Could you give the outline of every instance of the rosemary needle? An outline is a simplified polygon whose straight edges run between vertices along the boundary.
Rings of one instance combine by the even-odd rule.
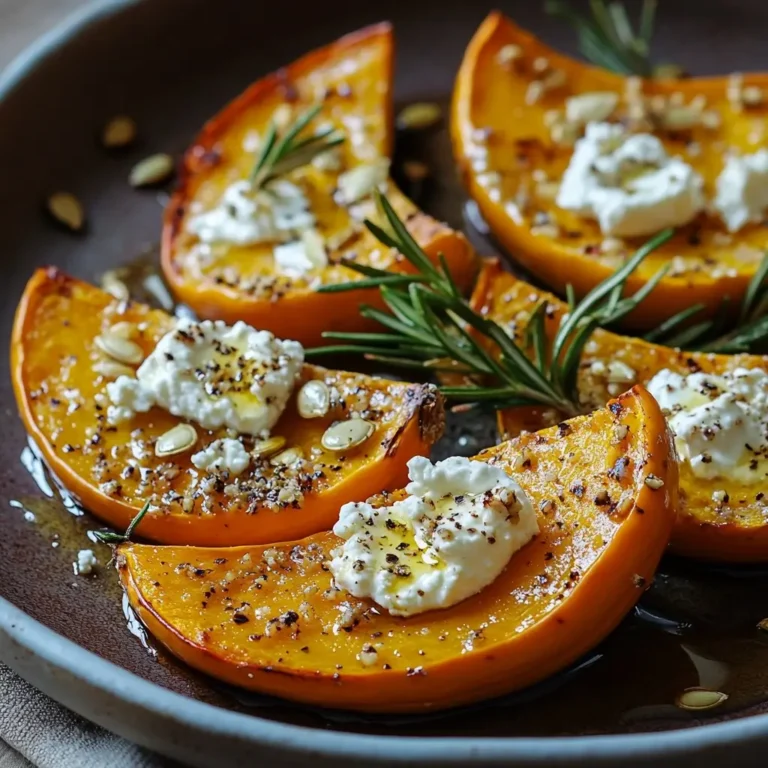
[[[310,135],[302,135],[309,124],[317,115],[321,108],[321,104],[316,104],[298,117],[281,132],[278,128],[275,121],[271,121],[254,166],[250,175],[251,186],[256,191],[269,182],[311,162],[314,157],[339,145],[344,141],[344,136],[332,127],[323,128]]]
[[[518,345],[500,324],[475,312],[462,296],[442,258],[435,265],[416,242],[385,197],[376,192],[379,223],[366,221],[366,226],[382,244],[401,253],[414,269],[414,273],[406,276],[346,261],[345,266],[363,275],[364,280],[324,286],[318,290],[329,293],[377,287],[389,312],[363,305],[360,310],[362,316],[377,321],[385,330],[377,333],[351,333],[324,332],[323,337],[344,343],[307,350],[307,357],[344,353],[359,354],[384,363],[429,371],[448,370],[468,378],[467,384],[441,387],[445,396],[462,403],[482,403],[497,408],[525,405],[550,406],[572,416],[582,411],[576,384],[582,350],[596,327],[614,322],[631,312],[652,290],[667,271],[662,269],[632,296],[622,296],[626,279],[649,253],[670,239],[673,230],[660,232],[620,268],[573,306],[569,314],[564,318],[551,344],[547,336],[544,322],[545,302],[535,308],[525,333],[525,349]]]
[[[100,531],[94,532],[94,536],[99,542],[112,545],[117,544],[124,543],[130,540],[134,531],[148,511],[151,503],[147,501],[129,524],[124,534],[120,534],[108,531]]]

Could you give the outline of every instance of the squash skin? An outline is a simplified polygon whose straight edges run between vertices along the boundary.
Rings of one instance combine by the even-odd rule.
[[[758,481],[749,486],[739,486],[724,480],[703,480],[694,476],[686,462],[682,462],[680,472],[680,510],[670,542],[670,552],[703,560],[727,562],[768,562],[768,499],[761,495],[765,485]],[[636,372],[635,382],[644,385],[663,367],[681,373],[699,371],[715,373],[729,372],[741,367],[768,370],[768,356],[746,355],[717,355],[709,353],[686,352],[597,329],[585,349],[579,381],[580,391],[588,407],[598,407],[610,397],[603,380],[589,371],[592,363],[621,360]],[[489,261],[483,267],[471,301],[473,308],[504,325],[515,318],[520,332],[527,317],[538,302],[544,300],[549,303],[546,325],[549,338],[553,337],[566,306],[557,298],[522,281],[502,269],[497,262]],[[556,422],[560,418],[553,409],[519,408],[498,412],[501,435],[513,436],[524,430],[537,430]],[[713,492],[722,488],[729,494],[730,501],[720,512],[712,497]]]
[[[279,276],[277,285],[263,294],[221,280],[221,272],[231,267],[249,280],[275,276],[270,245],[230,246],[207,267],[195,253],[197,239],[185,232],[185,219],[192,204],[214,205],[229,182],[248,176],[255,155],[242,149],[242,136],[256,128],[263,134],[276,106],[290,100],[300,112],[322,98],[324,105],[315,123],[366,120],[364,141],[358,146],[347,140],[341,150],[351,166],[372,157],[392,155],[392,96],[393,36],[389,23],[368,27],[312,52],[284,68],[256,82],[207,123],[183,159],[179,185],[165,211],[160,264],[176,298],[192,307],[200,317],[232,321],[241,320],[312,347],[323,343],[322,330],[353,331],[376,327],[376,323],[359,317],[359,304],[384,307],[378,291],[371,289],[332,295],[315,292],[316,282],[327,284],[360,279],[360,275],[333,262],[348,258],[397,271],[413,271],[401,255],[388,253],[366,229],[346,244],[331,250],[331,264],[312,277],[312,282]],[[469,292],[478,266],[477,258],[464,236],[420,211],[389,180],[387,196],[418,242],[433,260],[443,253],[457,284]],[[310,165],[302,173],[312,189],[311,196],[320,228],[329,240],[353,224],[348,212],[331,200],[338,172],[322,173]],[[342,86],[350,90],[349,96],[337,93]],[[351,71],[347,74],[340,73],[342,63]]]
[[[219,488],[207,492],[213,500],[212,512],[202,511],[203,498],[196,498],[192,511],[184,512],[179,498],[195,479],[189,473],[191,451],[165,460],[181,472],[167,480],[161,469],[164,460],[155,458],[151,440],[181,421],[159,408],[140,414],[127,425],[97,430],[98,442],[92,442],[86,430],[99,424],[94,395],[103,390],[106,381],[93,372],[90,364],[97,358],[92,338],[117,319],[148,323],[148,328],[137,341],[148,353],[158,338],[172,326],[167,314],[132,303],[118,316],[120,303],[99,289],[69,277],[54,268],[39,269],[30,280],[17,310],[11,345],[13,385],[21,418],[50,468],[66,488],[91,512],[122,531],[153,492],[159,509],[152,509],[141,522],[140,533],[144,538],[167,543],[218,546],[267,543],[296,539],[331,527],[342,503],[403,485],[407,478],[406,462],[413,456],[425,453],[442,432],[444,421],[442,399],[432,386],[395,382],[305,365],[300,380],[319,378],[338,388],[348,405],[334,406],[326,417],[308,420],[298,416],[293,398],[272,433],[288,438],[286,447],[300,445],[307,457],[333,418],[343,418],[364,399],[378,430],[369,441],[343,456],[323,451],[313,460],[323,467],[323,476],[310,481],[301,476],[303,498],[298,506],[277,506],[265,499],[265,493],[255,499],[253,511],[248,513],[246,499],[231,499]],[[153,471],[151,489],[142,486],[135,473],[121,474],[139,450],[131,432],[136,426],[145,429],[140,437],[148,442],[149,451],[137,464]],[[198,426],[198,451],[225,431],[209,432]],[[65,413],[68,388],[76,389],[77,410]],[[122,486],[119,495],[107,493],[101,483],[114,479]],[[269,467],[263,467],[269,489],[280,484]],[[103,469],[98,466],[101,451],[108,456]],[[376,412],[388,402],[391,412]]]
[[[489,449],[476,458],[497,460],[514,474],[539,510],[544,500],[555,501],[555,510],[539,512],[541,534],[513,557],[507,569],[484,591],[451,608],[401,619],[334,589],[322,562],[339,540],[329,532],[272,548],[199,549],[124,544],[116,551],[119,574],[132,606],[158,641],[191,666],[235,685],[313,705],[379,712],[420,712],[456,706],[523,688],[570,664],[610,632],[637,601],[652,577],[674,521],[677,490],[677,465],[665,421],[654,399],[637,387],[594,414]],[[630,459],[623,479],[606,480],[616,506],[615,510],[591,500],[619,456]],[[609,435],[618,422],[630,425],[630,436],[612,445]],[[357,656],[367,644],[380,644],[373,664],[365,665]],[[663,480],[663,487],[654,491],[644,481],[650,472]],[[233,619],[237,608],[245,617]]]
[[[499,13],[491,13],[481,25],[468,46],[456,80],[452,108],[451,131],[455,156],[470,195],[474,198],[492,231],[510,255],[562,296],[570,283],[580,297],[611,274],[622,262],[621,257],[597,253],[603,237],[596,222],[586,220],[532,194],[532,210],[542,210],[568,234],[555,238],[531,233],[532,215],[523,214],[518,224],[503,207],[534,168],[545,170],[552,179],[560,179],[572,152],[552,143],[544,123],[544,111],[562,107],[564,99],[571,94],[570,85],[547,95],[534,105],[525,105],[524,96],[529,74],[502,69],[495,56],[505,44],[518,44],[524,52],[523,62],[545,56],[555,68],[564,70],[574,92],[605,91],[624,93],[626,78],[561,55]],[[768,243],[768,229],[752,224],[736,234],[730,244],[722,240],[725,230],[719,220],[700,218],[679,230],[672,240],[649,255],[627,282],[626,292],[635,292],[658,270],[678,254],[689,260],[693,269],[676,276],[666,276],[647,299],[624,320],[629,327],[649,328],[692,304],[703,303],[710,315],[719,310],[724,295],[739,303]],[[707,197],[712,195],[715,179],[722,167],[722,148],[718,151],[715,145],[722,141],[747,153],[759,148],[748,139],[753,121],[766,118],[766,105],[732,113],[725,98],[727,77],[644,81],[644,91],[650,95],[681,92],[687,101],[701,93],[722,116],[722,128],[712,132],[700,127],[680,136],[660,136],[671,155],[680,154],[703,175]],[[472,150],[474,130],[490,129],[488,171],[496,169],[503,173],[501,200],[493,200],[473,166]],[[750,74],[744,76],[744,84],[768,88],[768,74]],[[700,155],[685,155],[688,134],[701,147]],[[626,239],[629,254],[647,238]],[[707,266],[716,263],[715,274]]]

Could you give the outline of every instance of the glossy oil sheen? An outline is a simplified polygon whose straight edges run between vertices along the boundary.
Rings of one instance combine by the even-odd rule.
[[[256,77],[345,32],[387,16],[395,22],[398,45],[397,101],[446,100],[463,48],[490,5],[459,0],[365,4],[348,0],[321,5],[298,2],[289,27],[278,4],[223,2],[217,15],[201,0],[167,0],[130,9],[130,25],[119,24],[119,17],[102,21],[52,57],[0,105],[0,166],[13,184],[0,207],[0,225],[4,244],[2,330],[7,340],[14,307],[32,267],[51,262],[80,277],[93,280],[103,270],[134,259],[157,241],[165,191],[134,192],[125,181],[134,162],[155,151],[181,152],[203,121]],[[613,634],[582,669],[557,677],[532,693],[432,718],[370,718],[315,711],[231,691],[188,670],[159,652],[155,659],[128,630],[107,548],[96,548],[102,566],[96,578],[75,577],[71,566],[79,549],[93,546],[86,533],[98,525],[53,490],[46,496],[19,461],[27,441],[14,412],[5,353],[0,387],[6,418],[0,466],[0,594],[62,635],[162,686],[220,706],[310,726],[389,735],[522,736],[617,732],[685,727],[702,720],[768,711],[768,638],[756,626],[768,613],[768,569],[715,569],[668,560],[639,610]],[[664,24],[659,34],[659,59],[680,61],[701,74],[747,68],[762,61],[766,10],[757,2],[710,1],[697,4],[698,14],[686,14],[683,3],[663,5]],[[396,164],[407,159],[425,159],[434,173],[413,193],[419,205],[457,227],[463,224],[464,196],[456,180],[443,123],[437,131],[398,137]],[[86,206],[90,225],[82,238],[54,228],[39,211],[46,194],[64,188],[79,194]],[[95,140],[102,122],[123,111],[138,120],[142,140],[128,152],[106,153]],[[537,2],[496,4],[551,42],[572,50],[571,37],[539,13]],[[695,684],[729,693],[726,705],[698,718],[673,706],[676,694]],[[456,419],[442,452],[472,454],[491,439],[493,424],[471,418],[471,432]],[[719,46],[723,61],[713,61],[708,42],[716,32],[723,39],[739,43]],[[494,245],[472,229],[471,238],[483,254],[495,253]],[[25,520],[24,511],[34,512],[35,522]]]

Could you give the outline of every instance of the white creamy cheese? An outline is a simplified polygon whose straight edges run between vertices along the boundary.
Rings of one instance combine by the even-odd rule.
[[[411,481],[406,488],[408,497],[389,506],[375,508],[366,502],[343,505],[333,533],[346,541],[333,554],[330,568],[338,586],[357,597],[370,598],[394,615],[408,616],[430,610],[449,607],[477,593],[496,579],[506,566],[512,555],[538,533],[538,525],[532,505],[518,484],[500,468],[461,457],[453,457],[433,465],[427,458],[415,457],[408,462]]]
[[[652,234],[670,226],[679,226],[688,222],[704,207],[703,181],[692,167],[677,157],[670,157],[657,137],[649,134],[628,134],[621,124],[591,123],[586,126],[586,135],[578,141],[568,167],[563,176],[556,202],[561,209],[573,211],[582,216],[597,219],[603,234],[622,237]]]
[[[768,376],[763,370],[738,368],[732,373],[717,375],[701,373],[682,375],[665,369],[656,374],[648,385],[648,389],[668,416],[669,425],[675,436],[677,449],[682,459],[689,462],[695,476],[706,479],[731,478],[741,483],[753,483],[764,479],[768,473]]]
[[[241,474],[250,464],[250,455],[239,440],[227,438],[215,440],[204,449],[192,455],[191,461],[194,466],[205,471],[225,471],[234,476]]]
[[[82,575],[90,575],[98,564],[97,558],[92,550],[88,549],[78,551],[77,560],[74,564],[75,573]]]
[[[768,206],[768,150],[762,149],[752,154],[738,156],[733,155],[728,158],[716,182],[716,193],[714,205],[730,232],[736,232],[749,223],[756,223],[762,220]]]
[[[108,410],[108,422],[116,424],[157,405],[174,415],[197,422],[206,429],[231,428],[242,434],[260,435],[269,432],[285,408],[303,364],[303,348],[297,341],[282,341],[267,331],[258,331],[241,321],[230,327],[221,321],[178,319],[175,329],[161,338],[155,348],[138,369],[136,379],[124,375],[106,386],[112,405]]]
[[[277,243],[290,241],[303,231],[315,226],[315,218],[310,209],[310,204],[301,187],[283,178],[270,183],[265,189],[254,192],[248,180],[237,181],[227,188],[220,202],[215,208],[190,218],[186,229],[205,243],[225,242],[240,245],[250,245],[258,243]]]
[[[328,258],[324,240],[317,230],[309,229],[304,232],[299,240],[289,243],[276,246],[274,250],[275,263],[278,270],[292,276],[303,276],[315,269],[319,269],[328,265]]]

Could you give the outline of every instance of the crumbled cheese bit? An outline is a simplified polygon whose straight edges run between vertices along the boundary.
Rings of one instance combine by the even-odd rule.
[[[74,566],[75,573],[81,575],[87,575],[92,574],[98,564],[97,558],[92,550],[88,549],[83,549],[78,552],[77,557],[77,561],[73,564]]]
[[[677,158],[670,158],[658,138],[648,134],[629,134],[623,126],[609,123],[589,123],[584,138],[579,140],[568,167],[563,177],[556,202],[559,207],[598,220],[602,233],[622,237],[652,234],[669,226],[679,226],[691,220],[704,206],[703,181],[690,165]]]
[[[315,218],[310,209],[309,201],[301,187],[285,179],[278,179],[268,184],[265,189],[254,191],[249,181],[243,180],[235,182],[226,189],[220,202],[215,208],[190,218],[187,223],[187,230],[198,237],[203,243],[228,243],[240,245],[252,245],[258,243],[275,243],[288,242],[305,230],[315,227]]]
[[[762,149],[752,154],[738,156],[734,155],[729,156],[716,182],[716,195],[714,201],[714,207],[719,213],[730,233],[737,232],[747,224],[761,222],[768,207],[768,150]]]
[[[215,440],[204,449],[192,455],[191,460],[192,464],[199,469],[218,472],[226,471],[233,476],[241,474],[250,464],[250,455],[239,440],[227,438]]]
[[[274,250],[275,264],[281,272],[293,276],[303,276],[310,272],[328,266],[328,261],[325,240],[316,229],[307,229],[301,234],[301,238],[293,242],[276,246]]]
[[[694,475],[704,479],[727,478],[746,484],[764,480],[768,466],[768,374],[761,370],[739,368],[732,372],[719,375],[702,373],[683,375],[665,369],[656,374],[648,385],[648,390],[657,400],[667,415],[680,457],[689,464]]]
[[[392,505],[375,508],[366,502],[343,505],[334,533],[345,541],[332,554],[330,569],[338,586],[359,598],[371,598],[393,615],[406,616],[453,605],[482,590],[500,574],[513,554],[527,543],[539,530],[533,507],[519,485],[499,467],[461,457],[453,457],[434,465],[427,459],[418,456],[408,462],[411,481],[406,488],[408,496]]]
[[[206,429],[230,428],[241,434],[259,435],[272,428],[285,408],[303,363],[303,348],[298,342],[280,340],[267,331],[258,331],[240,321],[229,327],[222,321],[195,321],[179,318],[175,329],[163,336],[138,370],[136,380],[123,375],[106,387],[112,405],[108,409],[108,422],[116,424],[131,418],[137,412],[146,412],[155,404],[174,415],[197,422]]]

